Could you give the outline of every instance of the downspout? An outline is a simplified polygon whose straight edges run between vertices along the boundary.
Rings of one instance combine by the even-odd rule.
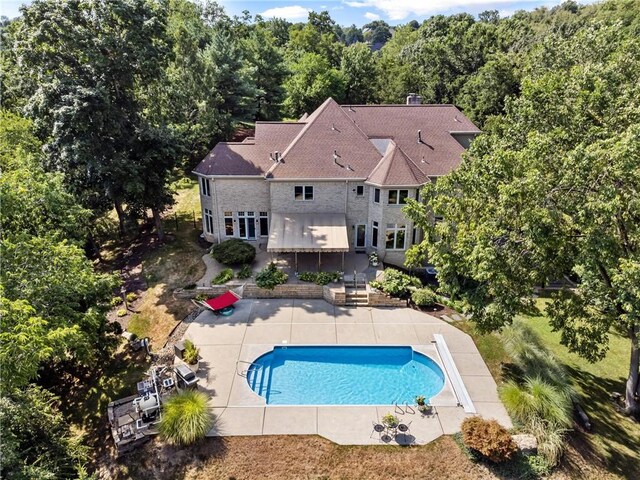
[[[218,235],[216,236],[218,245],[220,242],[221,244],[221,227],[220,223],[219,206],[218,200],[217,193],[216,183],[214,179],[210,179],[213,184],[214,195],[215,203],[215,207],[216,221],[218,228]]]
[[[348,204],[347,200],[348,196],[348,185],[349,181],[347,180],[345,180],[345,199],[344,212],[346,217],[347,212],[347,208]]]

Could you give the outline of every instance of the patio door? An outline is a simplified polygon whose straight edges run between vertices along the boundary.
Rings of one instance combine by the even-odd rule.
[[[366,244],[366,224],[357,224],[355,227],[356,232],[355,239],[355,247],[356,249],[361,248],[365,248]]]
[[[252,240],[256,240],[256,238],[255,212],[238,212],[239,233],[239,237],[243,239]]]

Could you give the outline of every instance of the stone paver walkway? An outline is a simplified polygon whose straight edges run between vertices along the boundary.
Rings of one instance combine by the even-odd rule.
[[[432,342],[434,333],[442,334],[478,413],[487,418],[494,418],[507,427],[511,427],[510,419],[498,397],[496,384],[472,340],[468,335],[443,321],[421,312],[405,308],[355,308],[334,306],[322,300],[294,300],[290,299],[244,300],[237,303],[233,316],[219,317],[204,311],[188,328],[185,335],[200,348],[201,366],[199,371],[200,389],[211,396],[210,402],[217,420],[209,436],[287,434],[318,434],[340,444],[378,444],[383,442],[372,430],[372,422],[395,410],[395,406],[284,406],[266,405],[264,399],[251,390],[241,372],[258,356],[272,349],[274,345],[291,344],[354,344],[409,345],[441,363]],[[410,435],[398,437],[389,443],[425,444],[444,434],[455,433],[466,416],[447,381],[444,390],[431,400],[438,414],[426,417],[417,412],[397,415],[410,423]]]

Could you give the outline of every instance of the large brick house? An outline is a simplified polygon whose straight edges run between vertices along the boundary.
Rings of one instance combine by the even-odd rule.
[[[408,221],[401,210],[406,198],[417,198],[421,186],[446,174],[459,165],[462,153],[480,130],[453,105],[415,105],[415,96],[409,96],[406,105],[339,105],[330,97],[314,112],[296,122],[256,122],[255,135],[240,142],[220,142],[200,163],[194,172],[199,178],[204,237],[213,243],[230,238],[241,238],[259,244],[272,252],[314,252],[375,251],[386,264],[402,265],[409,245],[421,240],[421,232]]]

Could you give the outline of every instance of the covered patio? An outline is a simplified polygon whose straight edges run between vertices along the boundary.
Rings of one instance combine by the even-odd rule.
[[[349,244],[345,214],[316,213],[312,214],[290,213],[272,213],[269,239],[267,245],[267,252],[274,254],[292,253],[294,257],[294,271],[297,272],[299,267],[298,254],[317,254],[317,267],[319,272],[322,268],[322,253],[340,253],[340,270],[345,271],[345,253],[349,251]]]

